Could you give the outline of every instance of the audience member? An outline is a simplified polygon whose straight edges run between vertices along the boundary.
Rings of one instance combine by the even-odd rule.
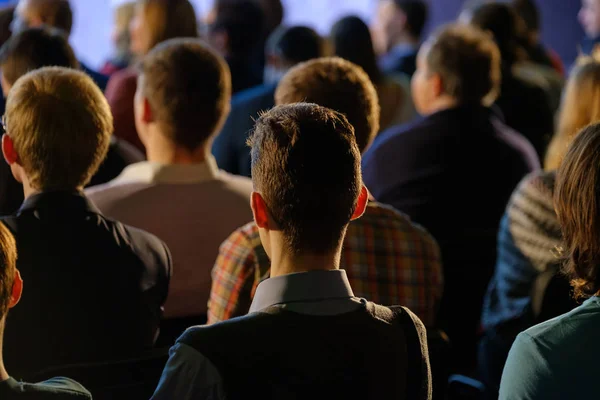
[[[350,283],[358,296],[386,305],[403,304],[410,308],[429,326],[434,325],[437,306],[443,290],[443,281],[439,249],[434,239],[420,227],[412,224],[406,216],[387,206],[370,201],[362,218],[350,223],[344,240],[340,267],[346,271]],[[292,69],[278,85],[276,99],[278,105],[309,101],[337,110],[345,115],[354,128],[359,149],[362,153],[370,144],[378,131],[379,114],[375,89],[364,72],[358,67],[347,61],[337,58],[326,58],[303,63]],[[234,232],[221,247],[213,272],[213,283],[209,305],[209,324],[247,314],[259,283],[270,275],[270,261],[261,243],[258,226],[253,222]]]
[[[208,39],[212,46],[224,57],[228,64],[231,72],[233,93],[259,85],[263,82],[262,64],[261,60],[264,42],[265,17],[262,7],[254,0],[216,0],[207,22],[209,27]]]
[[[69,0],[19,0],[15,11],[11,29],[13,34],[30,27],[39,27],[44,25],[63,30],[70,37],[73,23],[73,15]],[[109,78],[105,75],[93,70],[84,63],[80,61],[80,65],[83,71],[87,73],[104,92]]]
[[[541,399],[592,398],[596,396],[596,375],[597,356],[600,352],[597,335],[600,318],[600,301],[598,297],[600,290],[598,269],[600,253],[600,220],[598,205],[600,201],[600,125],[596,124],[587,127],[575,137],[557,173],[554,202],[564,241],[561,247],[566,262],[565,270],[572,278],[571,282],[576,298],[588,298],[581,306],[568,313],[535,326],[518,335],[510,351],[502,377],[500,389],[500,399]]]
[[[260,64],[260,68],[264,69],[266,62],[265,54],[262,50],[265,46],[268,39],[275,30],[283,23],[284,15],[284,7],[281,0],[255,0],[262,10],[264,16],[263,33],[258,53]]]
[[[148,53],[155,45],[168,39],[180,37],[198,37],[198,31],[195,12],[191,3],[187,0],[174,0],[170,1],[158,0],[137,0],[135,12],[130,28],[131,42],[130,49],[134,56],[141,57]],[[112,75],[106,90],[106,96],[114,117],[114,135],[130,143],[143,152],[145,151],[136,129],[133,106],[137,85],[137,77],[138,73],[135,68],[128,68]]]
[[[211,270],[220,245],[233,230],[245,223],[252,217],[249,202],[252,186],[250,179],[232,176],[219,170],[210,150],[213,138],[218,132],[228,112],[231,93],[231,79],[225,61],[197,39],[174,39],[159,45],[142,60],[135,106],[136,122],[141,139],[147,149],[148,161],[130,165],[112,182],[89,190],[88,195],[105,215],[146,230],[165,240],[173,255],[175,275],[171,281],[168,299],[165,308],[165,317],[205,316],[211,285]]]
[[[361,67],[368,75],[377,90],[381,109],[380,120],[380,130],[384,130],[393,125],[407,122],[415,116],[416,112],[410,98],[409,81],[400,79],[398,75],[384,75],[377,64],[377,60],[368,26],[357,16],[348,16],[341,19],[334,24],[331,31],[331,39],[333,46],[333,53],[337,56],[345,59]]]
[[[574,69],[565,92],[558,121],[558,128],[547,153],[544,172],[537,172],[526,177],[513,194],[501,223],[498,238],[498,255],[494,276],[490,283],[484,304],[482,322],[485,334],[480,346],[480,366],[481,374],[493,396],[497,397],[503,367],[510,348],[517,334],[537,323],[569,311],[576,305],[571,299],[567,283],[559,276],[560,262],[554,250],[562,246],[560,226],[554,210],[553,197],[557,170],[576,133],[589,124],[600,121],[600,64],[589,60],[584,64]],[[546,290],[553,290],[547,297]]]
[[[500,86],[500,56],[497,46],[484,32],[470,26],[452,25],[442,29],[432,36],[420,50],[416,72],[412,81],[414,101],[418,111],[426,117],[408,126],[394,127],[380,135],[363,159],[363,170],[365,182],[377,200],[389,204],[404,212],[431,232],[440,245],[444,270],[444,290],[437,324],[450,335],[459,368],[472,366],[475,360],[476,336],[484,293],[494,267],[496,235],[500,219],[512,191],[524,176],[540,166],[535,152],[527,140],[501,123],[487,106],[493,102]]]
[[[264,248],[272,261],[270,277],[258,286],[249,315],[213,325],[189,328],[176,342],[153,399],[236,398],[329,398],[362,399],[372,398],[431,399],[431,382],[425,329],[419,318],[403,307],[388,308],[355,297],[345,272],[339,269],[343,240],[348,223],[362,215],[368,203],[368,191],[362,185],[359,150],[352,127],[342,114],[313,104],[298,103],[274,108],[258,119],[252,140],[252,174],[255,190],[252,194],[252,209]]]
[[[110,76],[116,72],[127,68],[133,60],[133,56],[131,48],[130,25],[135,13],[135,1],[129,1],[115,7],[113,14],[114,22],[111,38],[114,47],[112,56],[104,65],[101,70],[101,73]]]
[[[29,28],[14,34],[0,50],[0,62],[2,91],[4,96],[8,95],[10,89],[19,78],[28,72],[46,66],[57,66],[78,69],[79,64],[70,45],[62,32],[53,28]],[[117,138],[111,137],[108,153],[89,183],[91,185],[107,182],[114,178],[128,165],[142,160],[143,156],[137,149]],[[7,215],[16,212],[23,201],[23,188],[13,177],[9,166],[2,162],[0,166],[0,215]]]
[[[112,124],[110,110],[102,93],[89,77],[81,72],[61,67],[45,67],[22,76],[9,92],[5,117],[2,150],[15,178],[23,184],[25,200],[17,215],[1,219],[15,234],[19,256],[17,267],[31,291],[21,300],[21,305],[8,315],[4,339],[4,355],[6,363],[17,377],[25,377],[52,366],[110,359],[134,355],[153,345],[166,296],[171,268],[171,259],[167,247],[154,236],[105,218],[82,193],[83,188],[100,164],[108,149]]]
[[[600,42],[600,0],[581,0],[582,5],[578,17],[580,23],[584,31],[586,36],[581,42],[580,49],[583,54],[589,55],[593,55],[593,53],[600,51],[598,45]]]
[[[409,76],[413,75],[416,69],[416,60],[419,47],[421,34],[427,21],[428,11],[427,4],[422,0],[379,0],[378,10],[373,27],[373,31],[376,48],[382,55],[379,61],[382,69],[385,73],[401,73]]]
[[[91,394],[76,382],[64,377],[53,378],[43,382],[32,384],[17,381],[9,375],[4,365],[1,350],[0,353],[0,397],[4,400],[29,399],[35,400],[42,399],[92,399]],[[0,350],[8,310],[16,306],[22,296],[23,282],[16,266],[17,256],[15,239],[4,224],[0,223]]]
[[[231,112],[221,132],[216,138],[212,150],[220,168],[233,174],[250,177],[250,153],[246,143],[248,136],[260,112],[272,108],[274,104],[274,95],[279,79],[292,67],[297,64],[308,60],[325,56],[325,44],[323,40],[313,29],[301,26],[289,27],[281,27],[275,30],[267,42],[265,49],[267,61],[264,76],[264,84],[240,92],[233,96],[231,104]]]
[[[532,143],[540,158],[542,158],[552,134],[554,118],[549,97],[543,89],[532,84],[515,75],[513,69],[518,60],[518,18],[513,9],[508,4],[494,3],[484,3],[471,10],[470,24],[489,32],[492,34],[500,50],[502,61],[502,67],[500,93],[495,104],[500,110],[506,124],[523,135]]]

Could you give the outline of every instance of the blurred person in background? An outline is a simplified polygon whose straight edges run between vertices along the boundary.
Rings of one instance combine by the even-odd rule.
[[[381,109],[380,118],[380,132],[391,126],[407,122],[417,115],[410,94],[410,86],[407,80],[402,80],[396,75],[387,75],[383,73],[378,65],[369,28],[359,17],[349,16],[341,19],[334,24],[331,30],[330,39],[332,43],[334,55],[345,59],[363,68],[376,88]]]
[[[20,77],[33,70],[47,66],[58,66],[79,69],[79,64],[63,32],[53,28],[43,27],[41,28],[29,28],[21,31],[10,38],[0,50],[1,85],[3,94],[7,96],[11,88]],[[116,177],[128,165],[143,160],[144,156],[137,149],[112,135],[106,157],[88,184],[95,185],[107,182]],[[12,176],[10,169],[5,163],[0,163],[0,216],[15,213],[23,200],[23,188]]]
[[[302,26],[289,27],[281,26],[270,35],[265,48],[265,52],[267,63],[264,70],[264,84],[240,92],[233,96],[231,104],[231,112],[224,127],[215,139],[212,150],[220,168],[230,173],[250,177],[251,158],[246,142],[249,134],[260,112],[274,107],[274,93],[279,81],[289,69],[301,62],[327,55],[325,42],[317,32],[310,28]]]
[[[381,56],[379,61],[381,69],[386,73],[401,73],[411,77],[416,69],[416,59],[420,44],[422,32],[428,19],[428,6],[423,0],[379,0],[376,16],[372,26],[374,41],[376,50]]]
[[[69,0],[19,0],[14,13],[14,17],[11,26],[13,34],[29,27],[38,27],[45,25],[63,30],[67,36],[70,36],[73,24],[73,14]],[[83,71],[87,73],[104,92],[108,82],[108,77],[90,68],[80,61],[80,65]]]
[[[130,49],[135,57],[141,57],[148,53],[155,45],[168,39],[182,37],[195,37],[199,35],[194,7],[188,0],[173,0],[169,1],[157,0],[137,0],[134,17],[130,26],[130,32],[131,38]],[[114,135],[130,143],[141,151],[145,152],[144,146],[140,140],[136,128],[134,114],[134,98],[137,87],[138,72],[134,67],[130,67],[112,75],[106,90],[106,94],[114,119]]]
[[[591,55],[598,50],[598,45],[600,42],[600,0],[581,0],[581,8],[578,15],[579,21],[586,35],[586,37],[581,41],[580,49],[583,54]]]
[[[517,334],[534,325],[569,311],[577,304],[570,297],[571,291],[567,282],[560,273],[561,261],[556,255],[556,249],[563,245],[560,227],[554,208],[553,199],[557,170],[577,133],[587,125],[600,121],[600,64],[592,59],[584,59],[572,72],[564,94],[558,120],[557,130],[547,152],[544,171],[536,172],[526,177],[513,194],[502,220],[498,237],[498,255],[495,272],[488,289],[483,308],[482,323],[485,334],[480,344],[479,365],[481,375],[490,393],[490,398],[497,397],[502,371],[510,348]]]
[[[519,19],[514,10],[506,3],[486,3],[477,5],[464,13],[468,16],[462,18],[472,25],[490,33],[493,37],[500,51],[502,62],[500,92],[495,104],[498,108],[506,124],[527,138],[537,151],[539,158],[543,159],[547,146],[554,130],[554,117],[549,96],[543,88],[525,80],[515,74],[514,68],[521,60],[519,50]]]
[[[111,38],[114,47],[113,54],[109,60],[105,63],[100,72],[108,76],[129,66],[133,59],[133,55],[130,46],[131,39],[130,34],[130,25],[135,13],[135,1],[129,1],[117,6],[113,11],[113,29],[111,34]]]
[[[265,22],[265,15],[261,6],[255,0],[216,0],[212,10],[208,14],[206,21],[208,28],[208,41],[226,60],[230,68],[232,79],[232,89],[234,94],[242,90],[256,86],[263,83],[262,56],[264,42]]]

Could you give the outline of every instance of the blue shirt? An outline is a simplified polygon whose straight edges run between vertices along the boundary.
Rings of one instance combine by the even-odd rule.
[[[313,315],[335,315],[353,311],[362,306],[363,302],[359,299],[355,298],[344,270],[330,270],[328,271],[314,271],[291,274],[270,278],[260,283],[257,289],[249,312],[257,312],[273,306],[279,306],[298,313]],[[226,399],[222,379],[216,367],[203,355],[188,345],[178,342],[170,349],[170,357],[164,370],[161,379],[152,399],[200,399],[209,400]]]
[[[600,353],[600,298],[592,297],[579,307],[566,314],[532,327],[518,336],[509,354],[503,374],[500,389],[500,400],[575,399],[589,399],[598,397],[598,360]]]

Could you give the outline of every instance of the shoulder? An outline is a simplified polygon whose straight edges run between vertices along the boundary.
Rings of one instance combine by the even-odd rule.
[[[508,209],[508,214],[510,218],[523,217],[528,216],[534,218],[541,219],[543,223],[557,221],[553,203],[553,196],[555,181],[555,172],[537,171],[526,176],[519,184],[513,193],[509,202]]]
[[[22,384],[23,391],[27,393],[43,395],[48,395],[42,398],[55,399],[92,399],[92,394],[79,383],[71,379],[63,377],[56,377],[43,382],[33,384],[25,383]]]
[[[119,92],[131,91],[133,88],[134,92],[137,85],[137,80],[138,74],[136,70],[132,68],[130,68],[120,71],[119,71],[112,75],[108,81],[106,89],[106,95],[108,99],[113,95]]]
[[[262,245],[258,228],[254,222],[251,222],[235,230],[220,246],[220,255],[226,255],[227,260],[244,260],[250,257],[251,254],[256,254],[258,250],[262,250]]]
[[[537,170],[540,168],[540,160],[534,147],[528,139],[520,133],[512,129],[498,118],[492,117],[492,123],[497,139],[502,142],[511,149],[515,157],[519,157],[526,166],[529,172]]]
[[[274,94],[276,89],[276,85],[261,85],[254,87],[250,88],[237,93],[233,96],[231,101],[232,109],[242,108],[250,106],[256,103],[265,102],[274,102]]]
[[[222,182],[224,182],[229,189],[244,195],[248,197],[248,202],[250,201],[249,197],[253,190],[253,185],[251,179],[247,177],[236,175],[234,175],[222,170],[219,170],[218,177]]]
[[[406,153],[413,150],[413,146],[417,144],[417,139],[422,142],[425,138],[422,134],[432,130],[430,126],[431,124],[427,119],[420,118],[409,123],[392,126],[378,135],[370,148],[369,147],[363,158],[366,162],[373,161],[378,161],[387,154],[394,158],[394,160],[399,161],[398,152]],[[431,138],[427,138],[429,141]]]

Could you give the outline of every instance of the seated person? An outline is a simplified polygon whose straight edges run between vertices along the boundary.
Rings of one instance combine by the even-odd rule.
[[[2,91],[5,97],[18,78],[30,71],[46,66],[58,66],[78,69],[79,65],[69,44],[61,31],[51,28],[40,27],[42,28],[28,28],[13,35],[0,49],[0,62]],[[89,185],[105,183],[116,177],[127,165],[143,160],[144,156],[134,147],[112,135],[108,152],[97,172],[93,176]],[[7,164],[3,162],[0,165],[0,215],[7,215],[16,212],[23,201],[23,188],[14,178]]]
[[[581,0],[581,8],[578,14],[578,18],[586,36],[581,42],[580,49],[583,54],[592,55],[597,52],[600,52],[600,0]]]
[[[379,62],[381,69],[388,74],[400,74],[412,77],[416,69],[416,61],[422,33],[428,18],[428,7],[425,1],[419,0],[380,0],[375,20],[373,24],[373,30],[376,48],[381,55]]]
[[[497,245],[498,255],[495,271],[486,295],[482,316],[482,323],[485,333],[480,346],[480,372],[489,390],[495,390],[496,397],[504,364],[511,346],[517,334],[537,323],[567,312],[576,305],[570,298],[570,291],[565,281],[561,297],[557,292],[552,293],[552,302],[543,309],[546,289],[553,279],[562,279],[554,276],[560,273],[561,260],[556,257],[556,248],[563,246],[559,222],[554,210],[553,198],[557,170],[570,144],[578,132],[587,125],[600,120],[600,80],[600,64],[590,59],[573,70],[564,94],[558,121],[558,129],[550,145],[545,162],[545,171],[533,173],[525,178],[514,193],[501,222]]]
[[[23,286],[23,281],[16,267],[17,256],[15,239],[3,223],[0,223],[0,398],[4,400],[29,399],[33,400],[42,399],[92,399],[91,394],[76,382],[64,377],[57,377],[44,382],[33,384],[17,381],[9,375],[3,362],[2,351],[2,338],[8,310],[16,306],[21,297]]]
[[[277,107],[260,117],[251,140],[253,185],[256,191],[252,193],[252,209],[264,249],[272,261],[270,278],[258,285],[249,315],[212,325],[189,328],[174,345],[153,399],[234,399],[257,398],[280,399],[288,398],[399,399],[431,399],[431,383],[425,329],[419,318],[403,307],[389,308],[355,297],[345,272],[339,269],[343,238],[349,222],[363,215],[368,201],[368,190],[362,185],[359,148],[351,125],[342,114],[314,104],[298,103]]]
[[[405,216],[392,208],[370,200],[363,217],[350,223],[344,240],[340,268],[344,269],[356,295],[386,305],[401,304],[410,308],[428,326],[433,326],[438,303],[443,291],[443,282],[439,250],[436,242],[424,229],[414,224]],[[353,126],[360,152],[364,151],[371,143],[378,130],[379,112],[376,92],[366,73],[350,62],[337,58],[323,58],[301,64],[289,71],[279,84],[276,93],[276,100],[279,105],[308,101],[334,109],[344,114]],[[247,314],[259,283],[270,275],[270,262],[261,243],[258,226],[253,222],[236,230],[222,245],[213,272],[213,282],[209,307],[209,324]]]
[[[377,200],[391,205],[410,216],[415,222],[423,225],[440,244],[444,272],[444,290],[437,322],[448,334],[455,350],[459,369],[469,369],[475,366],[477,335],[483,297],[494,267],[496,239],[499,222],[513,190],[524,176],[539,167],[539,161],[530,143],[500,122],[488,107],[494,100],[499,87],[500,71],[500,55],[497,47],[487,34],[470,26],[450,25],[439,30],[422,46],[417,63],[418,67],[412,82],[414,103],[424,118],[412,124],[394,127],[380,134],[363,158],[363,174],[367,186]]]
[[[130,26],[134,16],[136,4],[134,0],[129,0],[121,4],[114,6],[113,13],[113,26],[111,34],[111,39],[113,43],[113,52],[110,58],[106,61],[100,72],[110,77],[114,73],[129,67],[133,60],[133,55],[131,52]]]
[[[275,30],[268,39],[265,49],[267,62],[264,75],[264,84],[239,92],[232,97],[231,106],[231,111],[223,128],[215,139],[212,151],[220,168],[230,173],[250,177],[250,156],[246,143],[249,134],[253,127],[254,122],[258,117],[260,112],[274,107],[274,95],[277,84],[283,75],[296,64],[325,55],[325,42],[313,29],[302,26],[286,27],[282,26]]]
[[[579,299],[587,299],[582,305],[567,313],[528,329],[518,335],[509,353],[502,377],[499,396],[500,400],[541,399],[588,399],[597,397],[597,363],[600,346],[597,333],[600,326],[600,286],[599,282],[600,250],[600,216],[598,206],[600,200],[600,124],[594,124],[583,129],[572,142],[557,173],[554,198],[554,202],[565,245],[560,249],[567,264],[563,267],[571,279],[575,297]]]
[[[9,92],[2,141],[2,150],[15,178],[23,185],[25,201],[16,215],[2,219],[15,236],[19,255],[17,266],[29,289],[20,306],[9,314],[4,337],[4,357],[15,377],[26,377],[53,366],[117,359],[136,355],[153,345],[166,296],[172,265],[169,251],[160,240],[149,234],[104,217],[82,193],[83,188],[97,169],[108,150],[112,125],[110,110],[101,91],[85,73],[62,67],[46,67],[27,74],[20,78]]]
[[[139,67],[138,92],[135,98],[135,117],[140,137],[147,151],[148,161],[130,165],[112,182],[88,190],[87,194],[103,213],[109,217],[146,230],[165,240],[173,255],[175,274],[170,284],[169,297],[165,306],[165,318],[178,317],[205,316],[211,283],[211,270],[220,245],[232,231],[252,218],[249,200],[253,185],[248,178],[233,176],[219,170],[210,150],[214,136],[218,133],[228,113],[231,94],[231,80],[225,61],[198,39],[173,39],[157,45],[142,61]]]
[[[44,25],[56,28],[62,30],[68,37],[71,33],[73,22],[73,15],[69,0],[19,0],[15,12],[11,28],[14,34],[29,27],[39,27]],[[93,70],[80,61],[81,68],[92,78],[102,91],[105,91],[108,81],[108,76]]]

